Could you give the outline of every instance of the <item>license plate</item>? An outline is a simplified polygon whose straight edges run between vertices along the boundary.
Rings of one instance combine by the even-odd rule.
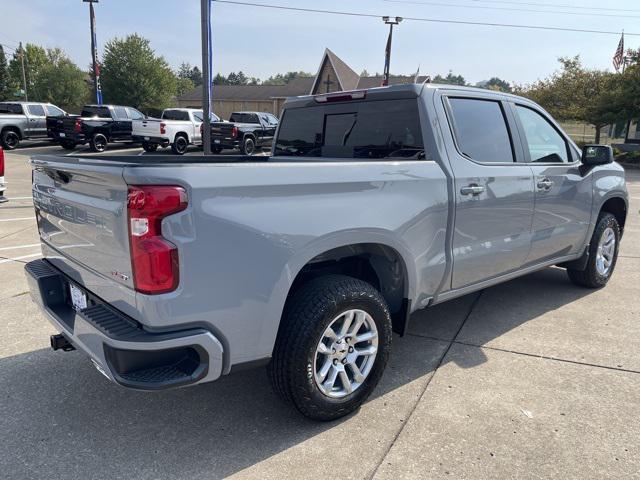
[[[220,144],[220,140],[219,139],[215,139],[214,142],[216,144]]]
[[[149,137],[144,137],[144,140],[147,141],[151,138]]]
[[[61,137],[65,137],[66,136],[65,133],[61,133],[63,132],[59,133],[60,138]]]
[[[81,289],[74,285],[70,283],[69,285],[70,289],[71,300],[73,307],[76,311],[79,311],[87,308],[87,299],[85,293]]]

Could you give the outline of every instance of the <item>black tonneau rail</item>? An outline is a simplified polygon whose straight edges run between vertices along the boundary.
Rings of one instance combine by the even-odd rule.
[[[116,163],[142,165],[174,164],[176,165],[209,163],[213,164],[234,163],[261,163],[268,162],[271,157],[267,156],[231,155],[210,155],[206,156],[202,155],[187,156],[165,155],[150,155],[146,156],[132,155],[115,156],[103,155],[64,156],[54,155],[35,155],[31,157],[34,162],[42,161],[46,162],[53,161],[58,163],[77,164],[90,161],[92,163]]]

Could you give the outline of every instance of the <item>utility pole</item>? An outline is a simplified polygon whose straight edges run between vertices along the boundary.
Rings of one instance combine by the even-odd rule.
[[[387,43],[385,51],[385,56],[384,75],[382,83],[382,86],[389,86],[390,68],[390,62],[392,41],[393,29],[394,25],[398,25],[403,19],[402,17],[396,17],[392,18],[388,16],[384,16],[382,19],[384,23],[390,26],[390,29]]]
[[[27,86],[25,68],[25,53],[22,44],[22,42],[19,43],[19,48],[21,63],[22,76],[25,102],[26,101],[28,101]]]
[[[211,155],[211,67],[211,31],[210,16],[211,0],[201,0],[201,27],[202,49],[202,69],[203,81],[202,85],[203,93],[202,98],[203,120],[203,130],[202,134],[203,148],[203,155]]]
[[[92,74],[94,82],[94,96],[96,99],[97,104],[102,105],[102,95],[100,83],[100,68],[98,60],[97,43],[96,39],[95,20],[94,3],[98,3],[99,0],[84,0],[82,1],[89,4],[91,38],[91,44],[92,66],[93,69]]]

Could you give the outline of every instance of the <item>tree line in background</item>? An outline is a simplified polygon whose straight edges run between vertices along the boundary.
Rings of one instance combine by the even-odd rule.
[[[600,132],[604,126],[614,124],[624,125],[630,119],[640,118],[640,52],[627,51],[627,68],[620,74],[584,68],[579,57],[559,58],[560,69],[548,77],[528,85],[514,85],[495,76],[474,86],[505,92],[511,92],[530,98],[541,105],[560,121],[579,121],[595,126],[596,141],[600,141]],[[202,85],[202,73],[198,67],[183,63],[177,71],[173,71],[163,56],[156,55],[148,40],[135,33],[124,38],[114,38],[106,43],[101,64],[101,81],[105,103],[129,105],[144,109],[160,109],[170,106],[176,97]],[[93,100],[90,69],[84,70],[77,66],[58,48],[48,49],[28,43],[22,51],[15,51],[9,59],[0,45],[0,100],[23,100],[22,54],[24,55],[25,77],[29,100],[50,102],[72,111]],[[213,80],[214,85],[283,85],[297,78],[313,75],[303,71],[291,71],[261,80],[239,71],[224,76],[218,73]],[[469,85],[464,77],[450,71],[445,76],[437,75],[432,79],[432,83]],[[360,76],[369,76],[365,69]]]

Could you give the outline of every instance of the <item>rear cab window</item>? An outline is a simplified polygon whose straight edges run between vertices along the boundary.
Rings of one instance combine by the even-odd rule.
[[[183,121],[189,121],[189,112],[181,110],[164,110],[162,115],[162,119],[168,120]]]
[[[280,123],[280,128],[274,151],[275,156],[297,157],[301,160],[319,158],[390,159],[423,159],[425,154],[419,117],[417,99],[398,99],[394,100],[381,100],[300,107],[286,109]]]
[[[31,104],[27,106],[27,107],[29,114],[33,116],[46,116],[44,108],[42,105],[32,104]]]
[[[229,121],[235,123],[243,123],[260,124],[257,114],[251,113],[236,113],[231,114]]]
[[[108,107],[92,106],[85,106],[82,110],[81,117],[94,118],[98,118],[111,119],[111,114]]]
[[[3,103],[4,104],[0,104],[0,114],[24,114],[23,106],[21,104]]]

